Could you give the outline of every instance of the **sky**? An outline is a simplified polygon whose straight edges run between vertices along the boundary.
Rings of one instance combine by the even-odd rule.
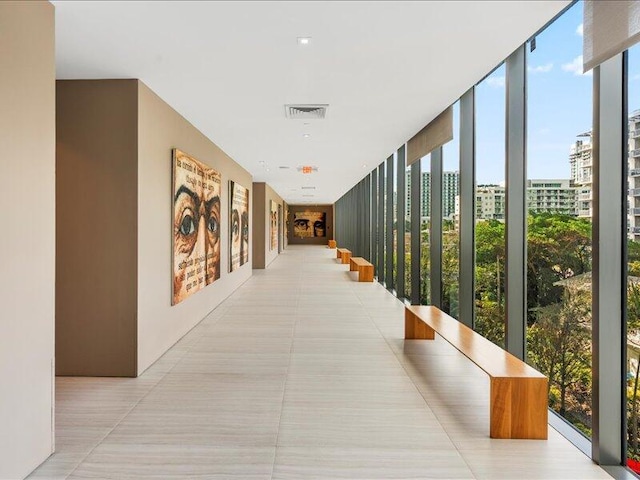
[[[583,2],[578,2],[536,37],[536,48],[532,53],[527,45],[527,110],[527,173],[529,179],[554,178],[569,178],[570,172],[568,159],[571,145],[578,139],[577,135],[591,130],[592,114],[592,71],[582,75],[582,42]],[[476,86],[476,184],[504,182],[505,157],[505,68],[502,64],[489,76]],[[629,112],[640,107],[640,45],[629,50]],[[454,107],[454,140],[445,145],[443,153],[444,171],[458,170],[458,156],[459,108],[457,103]]]

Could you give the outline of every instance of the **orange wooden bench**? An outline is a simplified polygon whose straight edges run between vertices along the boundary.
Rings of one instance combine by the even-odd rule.
[[[350,257],[350,271],[358,271],[358,282],[373,282],[374,268],[372,264],[365,259],[361,257]]]
[[[344,264],[349,264],[350,262],[351,255],[351,251],[345,248],[337,248],[337,258],[341,259],[341,263]]]
[[[490,376],[490,437],[512,439],[548,439],[548,378],[541,373],[455,319],[433,306],[419,306],[413,305],[405,307],[405,339],[434,339],[436,332],[443,338],[467,357]]]
[[[333,249],[337,247],[336,240],[329,240],[328,243],[328,248]]]

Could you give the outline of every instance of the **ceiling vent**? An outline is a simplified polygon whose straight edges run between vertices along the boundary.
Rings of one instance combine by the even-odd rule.
[[[316,187],[314,186],[302,186],[301,189],[306,190],[315,190]]]
[[[302,105],[290,105],[285,105],[285,114],[288,119],[325,119],[328,104]]]

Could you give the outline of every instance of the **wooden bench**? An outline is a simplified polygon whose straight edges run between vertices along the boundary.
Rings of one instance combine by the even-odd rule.
[[[350,271],[358,271],[358,282],[373,282],[374,270],[373,265],[365,259],[361,257],[350,257]]]
[[[333,249],[337,247],[336,240],[329,240],[328,243],[328,248]]]
[[[337,258],[341,259],[341,263],[344,264],[349,264],[350,262],[351,255],[351,251],[345,248],[337,248]]]
[[[435,339],[435,332],[456,348],[490,376],[490,437],[512,439],[548,439],[548,379],[544,375],[466,326],[433,306],[414,306],[405,307],[405,339]]]

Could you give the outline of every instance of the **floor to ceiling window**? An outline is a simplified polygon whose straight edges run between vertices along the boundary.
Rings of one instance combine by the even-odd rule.
[[[627,365],[627,465],[637,473],[640,473],[640,44],[628,50],[628,76],[627,81],[628,89],[627,102],[628,120],[628,204],[627,221],[628,225],[627,242],[627,335],[626,343]]]
[[[459,138],[460,126],[460,107],[458,101],[453,106],[453,140],[443,146],[442,213],[442,310],[458,319],[459,281],[459,216],[457,212],[459,197],[459,176],[460,154]]]
[[[406,298],[410,300],[412,291],[411,286],[412,275],[411,277],[411,257],[412,253],[411,248],[411,237],[412,233],[411,216],[411,166],[407,166],[404,173],[405,177],[405,198],[400,200],[405,202],[405,217],[403,220],[405,223],[405,232],[403,241],[405,246],[405,269],[404,267],[405,282],[404,286]]]
[[[392,281],[390,282],[393,288],[397,290],[397,285],[396,281],[398,268],[397,267],[399,259],[397,257],[398,227],[397,205],[398,205],[397,191],[398,181],[398,165],[397,152],[394,152],[392,163],[393,176],[392,197],[392,239],[393,239],[391,247],[392,263]]]
[[[429,304],[431,300],[430,290],[431,286],[430,252],[431,198],[430,165],[430,153],[421,159],[420,200],[420,205],[412,205],[412,208],[420,208],[420,225],[418,230],[414,226],[414,231],[420,232],[420,304]]]
[[[375,267],[378,275],[378,280],[383,284],[385,280],[385,259],[386,247],[385,243],[386,233],[386,219],[385,215],[386,197],[386,179],[385,172],[386,162],[383,161],[378,168],[378,265]]]
[[[535,49],[528,45],[527,77],[528,99],[527,109],[528,201],[527,266],[527,361],[549,378],[549,406],[587,436],[591,435],[591,314],[592,288],[591,273],[592,257],[591,246],[592,224],[592,163],[591,146],[593,79],[591,73],[582,74],[582,37],[583,3],[579,1],[535,38]]]
[[[506,103],[505,80],[506,69],[503,63],[475,87],[476,108],[475,112],[476,176],[475,249],[476,262],[475,269],[475,330],[496,344],[504,347],[505,323],[505,157],[505,117]]]

